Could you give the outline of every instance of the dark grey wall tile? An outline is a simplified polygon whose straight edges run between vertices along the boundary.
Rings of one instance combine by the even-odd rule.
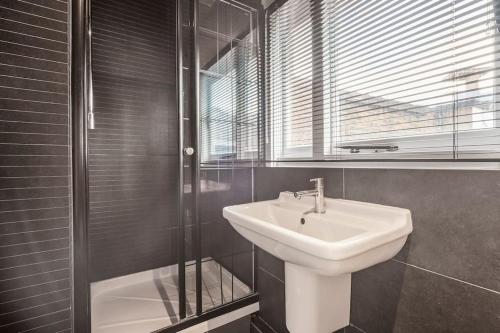
[[[262,330],[256,326],[256,325],[253,320],[251,323],[250,332],[251,333],[262,333]]]
[[[296,191],[313,188],[313,184],[309,180],[312,178],[325,177],[325,195],[334,198],[341,198],[343,194],[342,192],[343,186],[342,169],[312,168],[256,168],[255,181],[255,190],[257,201],[274,199],[278,197],[279,193],[283,191]]]
[[[89,184],[90,214],[89,218],[90,280],[95,281],[177,263],[178,239],[177,193],[173,191],[177,186],[178,157],[177,152],[177,117],[175,76],[175,1],[141,1],[129,2],[92,0],[93,38],[92,42],[96,129],[89,132]]]
[[[45,3],[45,5],[36,3],[24,2],[19,3],[19,1],[11,0],[4,0],[1,4],[9,9],[13,9],[17,11],[20,11],[26,14],[30,14],[34,16],[40,16],[47,19],[57,21],[60,23],[62,28],[65,29],[66,27],[64,23],[68,21],[66,10],[67,12],[67,8],[65,7],[61,10],[56,7],[51,3]]]
[[[390,261],[353,274],[352,289],[351,322],[368,333],[387,332],[496,332],[500,330],[500,318],[497,310],[500,306],[500,295],[492,292],[397,262]]]
[[[18,311],[28,308],[36,307],[55,302],[69,299],[71,296],[71,292],[70,288],[65,290],[62,290],[33,296],[25,299],[7,302],[0,304],[0,312],[3,313]]]
[[[70,240],[69,235],[62,239],[55,238],[41,241],[35,240],[28,243],[11,245],[2,248],[2,257],[17,256],[28,254],[33,254],[42,251],[49,251],[56,250],[64,248],[69,248]]]
[[[280,280],[283,281],[285,280],[284,266],[284,262],[265,251],[257,247],[258,267],[273,275]]]
[[[0,61],[3,65],[14,66],[18,66],[21,62],[24,66],[34,70],[43,70],[56,73],[65,73],[67,69],[67,62],[53,61],[41,58],[30,58],[29,53],[22,49],[15,48],[9,47],[9,50],[14,52],[21,51],[26,54],[0,54]],[[27,100],[23,100],[19,101],[14,100],[10,101],[7,101],[4,103],[10,107],[14,105],[32,104],[39,103],[39,101],[32,99]],[[48,108],[54,107],[56,110],[58,105],[59,104],[45,103],[44,102],[43,107]],[[30,103],[27,101],[33,101]]]
[[[68,218],[69,210],[69,205],[65,205],[62,207],[51,207],[40,209],[32,209],[27,207],[27,210],[0,212],[0,224],[6,223],[5,225],[18,222],[25,223],[34,220],[42,220],[54,218],[62,218],[60,217]]]
[[[43,333],[50,333],[62,331],[67,331],[71,328],[70,309],[60,309],[60,310],[44,313],[38,316],[33,317],[29,317],[29,319],[8,324],[2,327],[3,332],[22,332],[24,331],[29,332],[33,331]]]
[[[266,322],[265,322],[259,314],[257,314],[252,318],[251,333],[276,333],[276,331]]]
[[[253,288],[254,276],[253,257],[253,253],[251,250],[246,252],[234,253],[232,257],[233,257],[233,267],[232,271],[235,276],[251,288]]]
[[[251,288],[253,284],[253,253],[252,244],[236,232],[227,220],[223,218],[222,211],[225,206],[247,203],[252,201],[253,177],[253,172],[252,168],[232,166],[232,167],[202,169],[201,178],[200,217],[202,221],[202,249],[204,257],[212,257]]]
[[[20,38],[24,34],[34,37],[47,40],[51,40],[55,42],[59,42],[59,47],[64,46],[67,42],[67,34],[64,32],[56,31],[48,29],[42,29],[39,27],[18,21],[3,20],[2,26],[8,31],[17,34]],[[20,16],[24,14],[14,13],[10,13],[11,17],[16,14]],[[2,17],[8,16],[7,12],[3,12]]]
[[[285,318],[285,294],[284,283],[262,270],[258,270],[257,289],[260,295],[260,307],[259,316],[278,333],[287,333]]]
[[[35,2],[6,0],[1,2],[0,18],[1,22],[0,41],[0,74],[2,82],[0,92],[0,198],[0,332],[55,332],[71,330],[71,321],[70,200],[70,180],[68,84],[68,4],[63,1],[43,0]]]
[[[30,297],[46,293],[59,292],[67,289],[71,287],[70,279],[62,279],[64,280],[51,281],[47,281],[37,285],[26,286],[22,286],[16,289],[8,290],[4,290],[2,293],[2,301],[6,302],[14,302],[19,300],[23,300]],[[28,319],[28,318],[21,316],[20,315],[19,319]]]
[[[0,316],[0,326],[8,325],[14,323],[18,317],[20,311],[24,315],[29,317],[34,318],[52,313],[62,311],[67,311],[70,306],[70,297],[62,300],[57,300],[53,302],[44,304],[40,306],[20,310],[11,312]]]
[[[346,326],[343,330],[343,333],[366,333],[366,332],[355,326],[351,325],[347,327]],[[340,332],[342,332],[341,330]]]
[[[500,248],[498,242],[500,231],[500,200],[500,172],[496,171],[383,170],[345,169],[345,177],[346,199],[362,201],[407,208],[412,212],[414,230],[404,248],[397,258],[408,263],[489,288],[500,291],[500,280],[498,274],[500,267]]]
[[[1,101],[4,110],[17,111],[29,112],[44,113],[49,113],[62,114],[68,116],[68,107],[67,103],[63,104],[53,104],[42,103],[35,101],[31,99],[15,100],[11,100],[5,99]],[[16,59],[8,66],[16,66],[16,63],[24,62],[24,58]],[[64,67],[57,73],[67,75],[67,66],[62,66]],[[3,63],[3,59],[0,53],[0,63]],[[41,64],[41,68],[45,68],[45,64]]]

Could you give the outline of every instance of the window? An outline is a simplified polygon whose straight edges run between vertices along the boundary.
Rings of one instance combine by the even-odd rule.
[[[200,44],[200,80],[201,158],[205,163],[223,160],[249,160],[258,158],[258,146],[260,103],[259,66],[256,20],[256,14],[255,10],[235,2],[225,1],[201,0],[200,5],[201,16],[199,36]]]
[[[466,159],[500,158],[500,140],[498,104],[498,88],[500,56],[500,36],[498,28],[499,5],[493,0],[453,0],[388,1],[289,0],[268,15],[267,65],[268,105],[267,126],[268,160],[307,159]]]

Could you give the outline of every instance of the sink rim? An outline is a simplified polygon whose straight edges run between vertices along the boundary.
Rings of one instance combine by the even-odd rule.
[[[325,198],[326,202],[343,204],[378,210],[392,211],[401,217],[395,221],[385,222],[374,221],[382,226],[382,230],[367,230],[355,236],[336,241],[327,241],[297,232],[271,222],[244,213],[246,210],[260,206],[264,207],[268,205],[285,201],[290,194],[283,191],[277,199],[255,202],[225,207],[222,214],[231,224],[235,223],[240,227],[282,244],[316,257],[329,260],[344,260],[356,256],[407,236],[413,231],[411,213],[408,209],[349,200]]]

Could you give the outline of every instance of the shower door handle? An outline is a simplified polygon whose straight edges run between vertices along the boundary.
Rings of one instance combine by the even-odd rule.
[[[194,148],[192,147],[186,147],[183,149],[184,155],[189,156],[193,155],[194,153]]]

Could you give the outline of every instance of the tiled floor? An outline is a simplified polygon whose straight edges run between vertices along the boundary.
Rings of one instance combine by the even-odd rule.
[[[176,267],[166,267],[162,268],[98,282],[92,284],[91,288],[92,308],[92,333],[147,333],[170,325],[178,321],[178,280]],[[214,260],[204,260],[202,264],[202,306],[204,311],[230,301],[251,294],[251,289],[225,269]],[[187,309],[188,315],[192,315],[196,308],[195,277],[195,265],[186,266],[186,279]]]

